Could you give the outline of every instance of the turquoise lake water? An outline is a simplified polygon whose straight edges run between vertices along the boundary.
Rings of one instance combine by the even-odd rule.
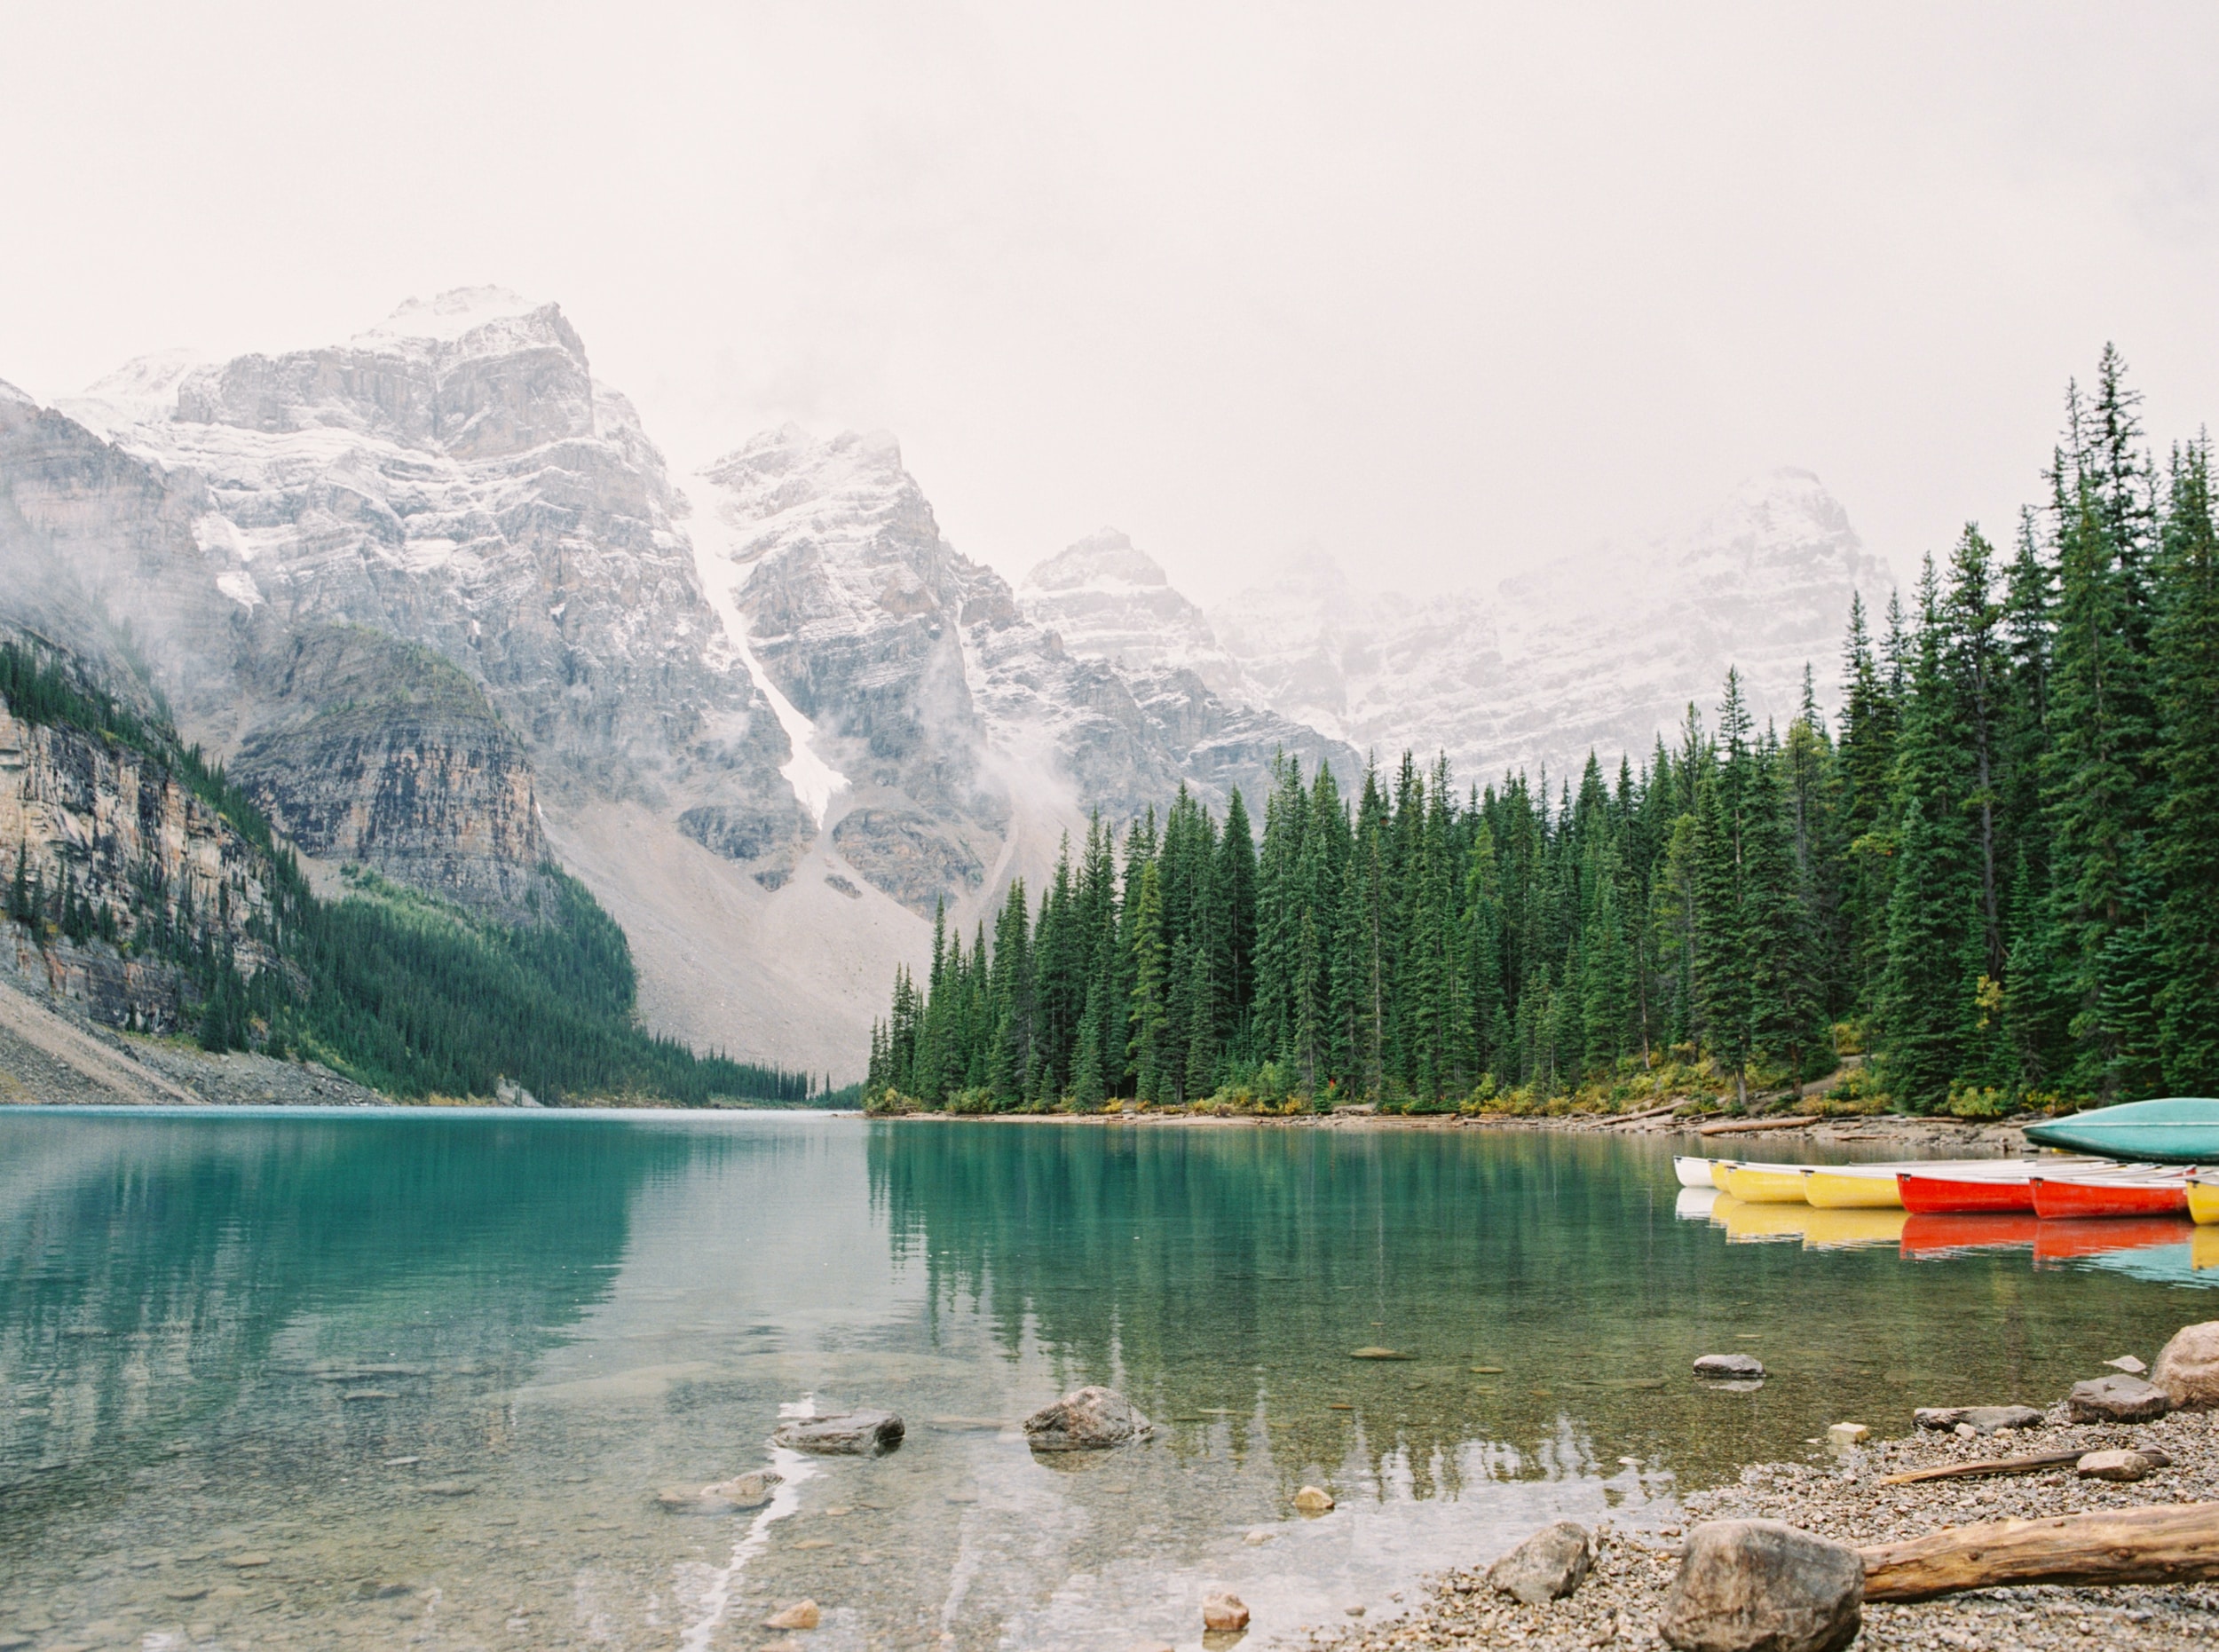
[[[1152,1638],[1198,1646],[1201,1595],[1228,1586],[1255,1610],[1254,1647],[1360,1607],[1388,1614],[1429,1569],[1485,1558],[1553,1516],[1663,1523],[1675,1495],[1764,1457],[1826,1457],[1810,1440],[1844,1418],[1899,1433],[1915,1404],[2054,1399],[2071,1383],[2211,1312],[2219,1270],[2181,1227],[2043,1243],[2005,1230],[1937,1234],[1867,1216],[1829,1228],[1791,1214],[1683,1215],[1665,1146],[1534,1133],[910,1123],[783,1115],[39,1111],[0,1112],[0,1647],[751,1647],[781,1642],[761,1620],[803,1596],[825,1613],[809,1648],[1130,1648]],[[1014,1424],[1064,1388],[1091,1380],[1117,1385],[1161,1426],[1148,1445],[1070,1460],[1034,1459]],[[909,1423],[904,1448],[874,1462],[774,1456],[765,1445],[782,1410],[888,1406]],[[768,1509],[713,1519],[666,1514],[652,1495],[776,1462],[790,1478]],[[1753,1351],[1772,1373],[1755,1393],[1700,1387],[1689,1363],[1712,1351]],[[1340,1506],[1307,1520],[1289,1502],[1305,1482],[1331,1489]]]

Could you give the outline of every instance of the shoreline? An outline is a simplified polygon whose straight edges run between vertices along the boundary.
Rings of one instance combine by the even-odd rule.
[[[2072,1424],[2062,1400],[2047,1407],[2039,1426],[1967,1437],[1939,1431],[1878,1442],[1802,1462],[1765,1462],[1744,1466],[1737,1482],[1678,1498],[1679,1518],[1638,1529],[1605,1521],[1595,1531],[1595,1558],[1586,1580],[1569,1598],[1531,1608],[1490,1588],[1484,1564],[1458,1567],[1429,1579],[1425,1595],[1404,1616],[1371,1624],[1313,1627],[1301,1645],[1325,1652],[1411,1652],[1419,1648],[1519,1646],[1538,1652],[1586,1652],[1594,1647],[1662,1648],[1656,1628],[1686,1530],[1705,1521],[1766,1517],[1858,1547],[1901,1541],[1946,1526],[2219,1499],[2219,1412],[2180,1411],[2143,1424]],[[2219,1583],[2086,1586],[2041,1585],[1989,1588],[1912,1604],[1866,1605],[1860,1652],[1941,1648],[1958,1652],[1995,1652],[2100,1646],[2146,1652],[2184,1652],[2219,1644]],[[1884,1475],[2025,1453],[2160,1447],[2173,1461],[2131,1485],[2078,1477],[2071,1464],[2032,1474],[1882,1485]]]
[[[1384,1114],[1345,1109],[1333,1113],[1279,1115],[1193,1113],[1171,1110],[1133,1112],[960,1114],[925,1111],[868,1115],[874,1122],[1107,1126],[1216,1129],[1257,1128],[1370,1132],[1554,1134],[1629,1139],[1670,1138],[1694,1141],[1711,1157],[1735,1158],[1745,1148],[1755,1158],[1775,1158],[1774,1146],[1889,1146],[1954,1157],[2011,1157],[2027,1150],[2023,1126],[2035,1119],[1968,1119],[1901,1114],[1844,1114],[1824,1117],[1798,1126],[1705,1136],[1700,1133],[1700,1122],[1665,1116]]]

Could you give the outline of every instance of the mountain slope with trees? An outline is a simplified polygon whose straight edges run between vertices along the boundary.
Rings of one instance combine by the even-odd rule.
[[[873,1032],[868,1092],[881,1103],[977,1111],[1206,1099],[1458,1107],[1517,1090],[1539,1099],[1698,1059],[1737,1095],[1830,1072],[1847,1036],[1875,1056],[1860,1086],[1911,1109],[1978,1112],[2213,1088],[2219,1074],[2219,541],[2214,527],[2207,439],[2176,447],[2161,469],[2148,454],[2119,356],[2106,349],[2092,396],[2073,388],[2044,505],[2025,513],[2008,557],[1970,525],[1944,560],[1928,559],[1907,611],[1891,596],[1877,631],[1860,603],[1851,612],[1840,715],[1829,723],[1809,689],[1788,728],[1756,728],[1731,670],[1712,729],[1691,707],[1677,740],[1550,791],[1520,775],[1460,791],[1445,761],[1366,772],[1350,798],[1331,770],[1280,762],[1259,835],[1237,793],[1220,819],[1185,792],[1118,832],[1098,818],[1075,856],[1068,846],[1037,906],[1015,881],[989,935],[936,932],[927,977],[897,973],[889,1016]]]
[[[178,737],[160,703],[128,704],[101,688],[83,661],[29,640],[0,642],[0,718],[15,741],[0,840],[12,869],[5,897],[12,945],[50,977],[106,982],[110,991],[87,996],[90,1013],[134,1031],[190,1035],[206,1050],[247,1049],[318,1059],[350,1078],[397,1096],[492,1096],[513,1084],[551,1102],[617,1097],[697,1104],[732,1099],[798,1105],[820,1094],[809,1075],[709,1055],[641,1030],[636,1014],[636,976],[624,933],[578,881],[544,864],[530,922],[509,926],[351,866],[340,898],[322,898],[244,791]],[[188,853],[161,852],[180,833],[189,833]]]

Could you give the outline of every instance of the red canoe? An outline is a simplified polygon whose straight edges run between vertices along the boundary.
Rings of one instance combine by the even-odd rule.
[[[2035,1213],[2045,1220],[2097,1217],[2158,1216],[2188,1213],[2185,1176],[2148,1175],[2120,1177],[2090,1176],[2068,1178],[2035,1177],[2031,1185]]]
[[[1899,1172],[1898,1184],[1904,1208],[1914,1215],[1939,1214],[2033,1213],[2032,1166],[2024,1175],[2007,1172],[1938,1174]]]

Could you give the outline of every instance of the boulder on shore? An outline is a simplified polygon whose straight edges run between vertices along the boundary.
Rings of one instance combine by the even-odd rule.
[[[1492,1564],[1485,1577],[1489,1586],[1531,1607],[1571,1595],[1586,1578],[1591,1561],[1590,1534],[1578,1523],[1563,1519],[1528,1537]]]
[[[786,1449],[825,1455],[857,1455],[875,1457],[895,1450],[902,1443],[905,1431],[902,1418],[888,1411],[866,1410],[819,1418],[792,1419],[781,1425],[773,1436],[773,1443]]]
[[[2219,1408],[2219,1320],[2184,1327],[2168,1341],[2159,1356],[2151,1381],[2166,1394],[2173,1410],[2206,1410]]]
[[[1657,1630],[1667,1643],[1683,1652],[1840,1652],[1860,1630],[1865,1569],[1859,1551],[1771,1519],[1712,1522],[1696,1527],[1688,1537],[1682,1565],[1669,1591]]]
[[[1073,1391],[1026,1418],[1022,1427],[1031,1450],[1042,1452],[1105,1449],[1143,1440],[1153,1434],[1153,1425],[1122,1395],[1108,1387],[1092,1385]]]
[[[2069,1414],[2073,1422],[2142,1422],[2160,1419],[2172,1408],[2166,1391],[2141,1379],[2123,1374],[2077,1383],[2068,1395]]]
[[[2076,1463],[2076,1474],[2081,1477],[2119,1482],[2138,1481],[2147,1474],[2152,1466],[2151,1460],[2137,1450],[2122,1449],[2091,1450],[2082,1455]]]
[[[2044,1421],[2044,1413],[2036,1408],[2020,1404],[1996,1406],[1921,1407],[1915,1411],[1915,1423],[1918,1428],[1946,1432],[1969,1426],[1975,1433],[1986,1434],[2000,1430],[2038,1427]]]
[[[1762,1379],[1766,1373],[1762,1363],[1752,1356],[1741,1353],[1710,1354],[1698,1357],[1694,1363],[1694,1371],[1699,1377],[1728,1379]]]

